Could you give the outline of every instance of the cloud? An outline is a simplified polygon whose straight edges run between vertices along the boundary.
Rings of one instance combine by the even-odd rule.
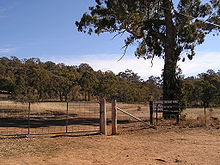
[[[92,55],[84,55],[78,56],[80,55],[55,56],[49,60],[59,63],[63,63],[67,65],[79,65],[82,63],[88,63],[95,71],[99,70],[106,71],[110,70],[117,74],[126,70],[126,69],[130,69],[134,72],[138,74],[141,78],[146,79],[152,75],[157,76],[161,76],[163,67],[164,67],[164,63],[163,59],[155,58],[153,61],[153,67],[151,64],[151,60],[138,59],[131,55],[126,55],[122,60],[118,61],[122,54],[96,54]],[[195,76],[200,73],[205,72],[209,69],[212,69],[216,71],[220,69],[219,65],[220,59],[220,52],[197,52],[197,53],[193,60],[187,60],[184,62],[178,62],[179,67],[182,69],[183,73],[186,77],[189,76]]]
[[[13,1],[15,2],[10,2],[9,4],[5,3],[7,4],[3,3],[0,3],[1,7],[0,5],[0,18],[4,18],[7,17],[8,12],[10,12],[10,10],[14,9],[18,3],[19,2]]]
[[[147,78],[152,75],[159,76],[161,75],[161,71],[163,67],[163,61],[158,59],[153,62],[153,66],[151,66],[151,62],[150,60],[138,59],[134,57],[134,58],[125,59],[120,61],[112,60],[106,61],[102,60],[94,61],[90,61],[90,64],[93,68],[97,70],[100,69],[104,71],[110,70],[117,74],[118,73],[127,69],[131,69],[131,70],[139,75],[143,78]]]
[[[186,60],[186,62],[179,62],[179,64],[182,70],[184,75],[189,76],[194,76],[200,73],[205,72],[209,69],[211,69],[216,70],[214,71],[220,70],[220,64],[219,66],[220,60],[220,52],[197,52],[195,58],[194,56],[193,60]]]
[[[7,8],[0,7],[0,18],[2,18],[6,17],[6,14],[9,9]]]
[[[101,58],[97,59],[93,59],[90,57],[95,57],[95,55],[92,56],[89,57],[91,58],[86,58],[85,62],[92,66],[95,70],[99,70],[105,71],[110,70],[117,74],[118,73],[127,69],[131,69],[132,70],[143,78],[145,79],[152,75],[156,76],[160,76],[162,74],[162,70],[164,66],[164,63],[162,59],[156,58],[155,58],[153,62],[153,66],[151,66],[151,60],[138,59],[134,57],[131,56],[127,58],[122,59],[121,61],[117,61],[117,59],[121,56],[119,55],[96,55]],[[182,70],[184,75],[187,76],[195,76],[200,73],[205,72],[209,69],[212,69],[216,71],[220,70],[220,52],[197,52],[197,53],[193,60],[187,60],[184,62],[178,62],[178,64]]]
[[[10,53],[15,49],[13,48],[0,48],[0,53],[5,53],[6,54]]]
[[[63,59],[59,58],[59,61],[55,60],[53,61],[61,63],[59,62],[61,62],[68,65],[78,65],[82,63],[88,63],[93,69],[97,71],[98,70],[106,71],[110,70],[117,74],[126,70],[126,69],[130,69],[134,72],[139,74],[138,75],[145,79],[152,75],[159,76],[161,75],[163,66],[163,60],[157,58],[153,61],[153,65],[152,67],[151,60],[137,59],[136,57],[132,56],[125,56],[122,60],[118,61],[118,59],[122,56],[119,54],[99,54],[97,55],[88,55],[80,56],[80,60],[76,60],[77,59],[72,56],[67,57],[63,56]],[[79,59],[79,55],[78,58]]]

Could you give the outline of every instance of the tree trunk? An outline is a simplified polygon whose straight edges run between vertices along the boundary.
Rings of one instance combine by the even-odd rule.
[[[84,100],[87,101],[87,93],[88,92],[84,91]]]
[[[163,75],[163,100],[175,100],[177,99],[178,83],[177,85],[176,71],[178,56],[179,56],[177,51],[176,53],[176,34],[174,24],[172,18],[172,8],[170,0],[163,0],[163,6],[165,18],[166,26],[166,32],[165,51],[165,60]],[[164,118],[169,118],[171,117],[171,113],[169,112],[164,112],[163,115]]]
[[[91,95],[89,91],[88,92],[88,101],[91,101]]]
[[[59,92],[60,101],[64,101],[63,100],[62,92]]]

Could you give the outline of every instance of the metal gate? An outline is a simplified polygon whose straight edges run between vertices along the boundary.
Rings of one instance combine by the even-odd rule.
[[[21,135],[29,135],[59,133],[67,133],[90,132],[99,132],[100,114],[100,107],[99,102],[21,102],[11,101],[0,101],[0,136]]]

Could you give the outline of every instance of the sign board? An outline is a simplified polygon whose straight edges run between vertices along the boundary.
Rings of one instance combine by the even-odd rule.
[[[179,104],[177,100],[165,100],[161,101],[157,101],[153,102],[153,111],[156,112],[164,112],[175,113],[179,113]]]

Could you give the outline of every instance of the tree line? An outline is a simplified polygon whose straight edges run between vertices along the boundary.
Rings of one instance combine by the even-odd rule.
[[[48,100],[53,101],[86,100],[84,101],[96,100],[100,97],[104,97],[109,100],[114,99],[123,102],[146,102],[152,100],[160,100],[162,97],[162,89],[163,83],[161,77],[151,76],[146,80],[141,79],[139,75],[128,69],[115,75],[112,71],[103,72],[102,70],[94,71],[92,67],[85,63],[83,63],[78,66],[69,66],[62,63],[57,64],[51,61],[43,62],[38,58],[20,59],[14,56],[9,58],[4,57],[0,58],[0,91],[10,93],[12,99],[27,100],[44,101]],[[197,105],[207,106],[220,104],[220,69],[217,73],[212,70],[209,70],[205,73],[201,73],[194,77],[185,77],[179,74],[178,77],[181,88],[178,92],[179,98],[182,104],[190,106]]]
[[[161,78],[152,76],[147,81],[143,81],[139,75],[128,69],[127,70],[116,75],[111,71],[102,72],[102,70],[94,71],[92,67],[85,63],[83,63],[78,66],[68,66],[62,63],[57,64],[51,61],[43,62],[38,58],[20,59],[14,56],[9,58],[4,57],[0,58],[0,91],[10,93],[13,99],[24,100],[36,100],[40,101],[51,100],[55,101],[56,100],[64,101],[73,100],[84,100],[88,101],[97,99],[100,97],[104,97],[110,100],[114,98],[123,102],[145,102],[151,99],[155,99],[156,100],[160,98],[162,93],[161,88]]]

